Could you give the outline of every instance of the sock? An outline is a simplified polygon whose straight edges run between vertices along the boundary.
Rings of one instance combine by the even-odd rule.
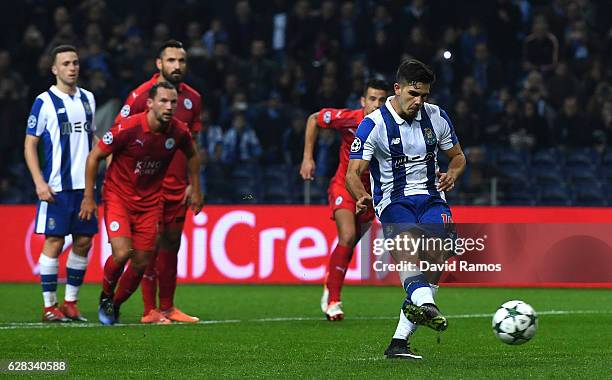
[[[429,304],[435,304],[433,297],[432,290],[424,275],[420,274],[420,275],[409,277],[404,280],[404,288],[407,294],[407,298],[413,303],[418,306],[428,303]]]
[[[177,281],[177,274],[178,252],[167,250],[162,248],[158,252],[157,268],[159,288],[160,310],[168,310],[173,307],[173,303]]]
[[[41,281],[44,304],[45,308],[51,307],[57,303],[57,297],[56,293],[57,287],[57,278],[59,262],[58,258],[51,258],[42,253],[41,254],[39,260],[39,266]]]
[[[333,302],[337,302],[341,300],[341,290],[347,269],[353,254],[353,248],[341,245],[337,245],[331,254],[329,261],[327,281],[326,285],[329,292],[329,303]]]
[[[398,324],[393,338],[394,339],[398,339],[407,340],[409,336],[415,332],[418,326],[407,319],[403,311],[403,306],[400,313]]]
[[[112,296],[118,281],[123,271],[124,265],[116,264],[112,256],[109,256],[106,262],[104,267],[103,286],[103,290],[104,294],[108,296]]]
[[[78,299],[78,292],[83,282],[89,258],[80,256],[71,251],[68,257],[66,266],[67,276],[67,280],[65,296],[65,301],[72,302],[76,302]]]
[[[113,299],[113,303],[118,306],[125,302],[138,287],[143,276],[144,272],[139,272],[133,269],[132,265],[129,265],[125,272],[121,276],[117,290],[117,291]]]
[[[433,284],[431,283],[429,284],[432,292],[432,296],[435,300],[435,298],[439,289],[439,285]]]
[[[144,315],[146,315],[152,310],[157,308],[156,302],[157,292],[157,282],[158,280],[156,266],[156,258],[152,257],[149,262],[146,269],[141,281],[141,291],[144,307]]]

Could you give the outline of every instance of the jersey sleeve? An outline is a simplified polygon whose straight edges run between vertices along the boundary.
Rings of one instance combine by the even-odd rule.
[[[361,120],[360,118],[358,119],[355,114],[355,110],[345,109],[323,108],[318,112],[317,119],[317,124],[322,128],[337,129],[350,128],[354,128],[358,125]]]
[[[135,114],[144,112],[146,109],[146,100],[147,96],[143,96],[143,94],[139,93],[137,88],[129,94],[126,100],[119,113],[115,119],[114,124],[118,124],[122,122],[126,118],[130,116]]]
[[[367,117],[362,120],[357,129],[357,132],[354,140],[350,148],[350,159],[360,159],[370,161],[374,153],[375,144],[373,131],[375,127],[375,122],[371,118]]]
[[[41,136],[44,131],[46,127],[47,121],[47,114],[44,109],[44,101],[39,97],[37,97],[34,102],[27,120],[27,125],[26,132],[28,135],[37,136],[37,137]]]
[[[439,136],[439,145],[442,150],[448,150],[450,149],[459,142],[457,137],[455,133],[454,127],[449,117],[445,111],[440,108],[440,114],[444,121],[446,121],[442,123],[442,130]]]
[[[127,145],[128,137],[128,129],[123,127],[121,123],[115,125],[107,131],[99,141],[98,146],[103,152],[111,154],[115,153],[123,149]]]

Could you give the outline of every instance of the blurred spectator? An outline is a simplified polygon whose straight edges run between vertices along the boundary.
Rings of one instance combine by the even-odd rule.
[[[244,113],[239,112],[234,115],[230,129],[224,134],[223,151],[222,155],[224,163],[230,166],[241,163],[255,163],[261,154],[261,147],[258,139],[255,133],[247,124],[247,120]]]
[[[249,60],[245,61],[240,70],[240,75],[242,83],[248,84],[248,96],[249,100],[256,103],[265,100],[272,88],[272,82],[270,79],[273,77],[276,70],[274,63],[266,58],[266,46],[264,41],[260,39],[254,39],[251,44]]]
[[[220,42],[227,43],[229,42],[229,36],[223,25],[223,21],[219,18],[216,17],[211,20],[209,29],[206,31],[202,37],[202,43],[207,52],[208,56],[213,56],[216,43]]]
[[[329,129],[321,129],[317,138],[315,163],[317,162],[315,174],[315,178],[329,178],[333,176],[338,165],[337,152],[339,148],[339,144],[337,138],[338,134],[334,131]]]
[[[523,106],[523,112],[521,116],[521,120],[519,126],[519,130],[511,138],[514,147],[520,149],[527,148],[527,149],[552,147],[556,139],[555,134],[557,133],[550,126],[543,117],[539,116],[536,110],[536,105],[532,102],[526,102]]]
[[[462,203],[467,203],[477,205],[483,205],[490,204],[491,196],[490,190],[491,188],[491,179],[494,177],[499,177],[501,173],[496,168],[486,161],[483,150],[479,147],[473,147],[465,150],[466,158],[469,163],[459,181],[458,191],[460,199],[462,199]]]
[[[233,54],[241,58],[246,58],[252,50],[252,42],[254,38],[262,39],[264,36],[255,16],[252,11],[248,0],[237,0],[234,10],[234,15],[228,29],[231,45],[231,50]]]
[[[21,43],[18,47],[16,57],[15,55],[15,60],[19,65],[21,74],[27,78],[31,78],[36,75],[38,58],[44,53],[45,44],[45,40],[40,30],[33,24],[31,24],[26,27]]]
[[[482,42],[487,43],[487,37],[486,33],[482,28],[480,21],[476,19],[472,19],[469,24],[467,28],[463,33],[460,39],[460,45],[461,49],[462,61],[465,64],[470,64],[474,61],[475,57],[475,49],[477,44]]]
[[[400,23],[403,25],[420,25],[424,28],[426,33],[432,32],[432,13],[429,4],[424,0],[412,0],[407,4],[403,6],[402,11],[400,18],[401,19]]]
[[[424,62],[430,62],[435,52],[435,48],[427,36],[423,28],[417,25],[411,28],[409,39],[406,40],[404,47],[404,51],[408,52],[413,57]],[[393,62],[396,69],[399,64],[397,58]]]
[[[346,1],[341,5],[340,12],[340,17],[338,22],[339,26],[339,39],[342,50],[350,54],[357,52],[357,49],[362,46],[361,41],[362,37],[358,25],[358,19],[356,13],[354,1]]]
[[[546,80],[546,85],[547,91],[551,105],[557,109],[561,107],[563,102],[563,99],[575,92],[578,87],[578,82],[569,70],[566,62],[562,61],[558,63],[553,75]]]
[[[493,57],[489,55],[487,44],[483,42],[476,43],[475,52],[475,60],[470,73],[479,87],[486,94],[490,93],[493,90],[498,89],[502,82],[503,74],[501,64]]]
[[[556,112],[550,105],[548,101],[548,93],[544,84],[543,76],[537,71],[531,71],[528,75],[523,85],[523,89],[520,95],[522,100],[528,102],[533,102],[536,106],[537,113],[545,119],[549,125],[553,124]]]
[[[564,99],[562,110],[558,116],[555,125],[555,130],[559,137],[558,143],[567,147],[585,147],[593,145],[593,130],[589,121],[589,120],[579,114],[579,107],[578,100],[575,96],[571,96]]]
[[[292,116],[291,128],[286,131],[283,136],[283,144],[284,162],[289,166],[294,167],[300,164],[302,160],[305,140],[305,135],[304,137],[306,116],[304,113],[295,111],[293,117]]]
[[[456,132],[462,146],[466,148],[482,144],[483,142],[481,134],[482,134],[482,130],[481,121],[477,114],[473,113],[469,108],[468,103],[464,100],[460,98],[455,105],[454,112],[451,116]]]
[[[380,29],[375,32],[373,43],[368,44],[367,53],[368,64],[371,70],[377,73],[383,74],[385,76],[391,75],[397,68],[399,60],[399,50],[389,38],[387,33],[384,29]]]
[[[557,37],[549,31],[549,27],[548,23],[544,17],[540,15],[535,18],[532,29],[532,33],[525,38],[523,45],[523,69],[527,71],[534,70],[538,70],[542,72],[553,71],[558,61],[559,53],[559,43]]]
[[[280,96],[277,92],[272,92],[265,104],[259,111],[254,124],[256,134],[261,144],[263,152],[263,163],[275,163],[282,162],[282,146],[283,134],[289,124],[284,108],[280,101]]]
[[[222,163],[224,138],[222,128],[218,125],[211,124],[211,115],[209,109],[203,108],[201,112],[201,118],[202,128],[200,132],[202,150],[206,151],[207,163]]]

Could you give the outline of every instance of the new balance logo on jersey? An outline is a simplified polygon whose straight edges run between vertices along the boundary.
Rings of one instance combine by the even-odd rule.
[[[74,123],[68,122],[63,122],[61,125],[61,134],[64,135],[70,134],[74,132],[75,133],[79,133],[86,132],[88,133],[92,131],[90,123],[86,121],[84,122],[79,121]]]
[[[399,138],[393,138],[391,142],[391,145],[396,145],[400,143],[401,141],[402,140],[398,137]]]

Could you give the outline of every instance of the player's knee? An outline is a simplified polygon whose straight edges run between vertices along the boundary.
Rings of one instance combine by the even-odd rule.
[[[356,231],[353,230],[349,231],[341,231],[339,234],[338,239],[339,239],[338,243],[339,245],[351,247],[355,245],[357,241],[357,236]]]
[[[61,251],[63,247],[65,241],[64,237],[54,236],[46,236],[45,241],[45,245],[44,249],[45,253],[49,256],[53,255],[54,256],[58,256]]]
[[[90,250],[92,245],[92,241],[91,237],[82,237],[84,236],[77,238],[74,240],[72,249],[75,254],[85,257],[87,256]]]
[[[166,231],[160,236],[159,243],[159,247],[165,250],[177,251],[180,248],[182,233],[181,231]]]

